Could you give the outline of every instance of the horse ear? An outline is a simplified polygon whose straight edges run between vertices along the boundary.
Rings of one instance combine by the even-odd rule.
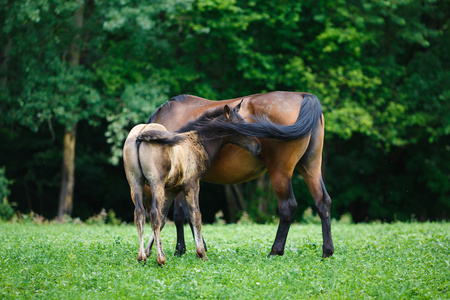
[[[231,111],[229,106],[227,105],[225,105],[224,109],[224,113],[227,120],[231,119],[230,118],[230,113]]]
[[[237,106],[236,105],[236,110],[239,111],[241,107],[241,105],[244,99],[243,98]]]

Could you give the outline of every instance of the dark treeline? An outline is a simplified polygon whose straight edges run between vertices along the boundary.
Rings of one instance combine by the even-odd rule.
[[[326,120],[326,132],[324,156],[324,178],[333,201],[333,218],[349,212],[355,221],[378,220],[437,220],[450,218],[450,3],[443,0],[407,1],[265,1],[167,0],[153,1],[119,0],[102,1],[96,0],[0,0],[0,197],[18,205],[14,209],[26,213],[32,211],[51,219],[64,213],[85,219],[103,209],[113,209],[122,220],[132,221],[133,207],[121,160],[121,147],[128,131],[135,124],[145,122],[154,110],[172,96],[185,93],[212,99],[225,99],[274,90],[304,91],[315,94],[321,100]],[[277,213],[277,204],[267,174],[252,182],[233,186],[202,184],[201,205],[204,221],[212,222],[217,211],[222,209],[228,221],[235,221],[246,211],[255,222],[271,221]],[[309,191],[298,173],[294,179],[296,196],[299,204],[295,219],[300,221],[304,210],[313,204]]]

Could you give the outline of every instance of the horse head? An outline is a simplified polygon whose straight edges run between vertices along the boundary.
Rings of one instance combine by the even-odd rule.
[[[250,152],[254,157],[260,154],[262,149],[261,145],[259,141],[256,137],[249,136],[241,134],[234,134],[226,137],[226,141],[229,143],[234,144]],[[239,113],[243,99],[237,106],[231,109],[228,105],[224,105],[224,110],[225,122],[229,123],[238,124],[244,124],[248,122],[242,117]]]

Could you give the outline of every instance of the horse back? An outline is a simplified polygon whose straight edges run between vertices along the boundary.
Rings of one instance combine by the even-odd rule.
[[[295,122],[299,112],[303,98],[308,93],[288,92],[277,91],[263,94],[257,94],[224,100],[214,101],[191,95],[181,95],[174,97],[169,101],[164,104],[150,117],[149,122],[163,124],[170,132],[180,128],[190,121],[196,118],[206,110],[226,105],[234,106],[244,99],[240,113],[247,121],[251,122],[255,116],[261,116],[266,117],[273,122],[280,124],[287,125],[291,124]]]
[[[164,125],[169,130],[177,130],[198,116],[206,110],[227,104],[233,107],[243,100],[239,113],[249,122],[253,122],[256,117],[264,117],[275,123],[286,125],[292,124],[297,120],[304,97],[308,93],[286,92],[277,91],[263,94],[257,94],[225,100],[213,101],[198,97],[189,95],[178,96],[162,105],[149,121]],[[310,138],[300,144],[296,141],[284,142],[266,140],[261,142],[263,148],[261,157],[266,156],[263,160],[253,156],[248,152],[237,146],[229,144],[224,146],[222,150],[211,164],[209,169],[203,178],[203,180],[215,183],[228,184],[243,182],[251,180],[259,176],[266,171],[267,163],[271,161],[279,161],[289,156],[292,148],[296,153],[292,156],[296,159],[304,153]],[[295,165],[289,167],[294,168]]]

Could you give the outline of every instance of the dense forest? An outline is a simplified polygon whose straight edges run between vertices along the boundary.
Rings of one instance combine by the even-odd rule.
[[[275,90],[307,92],[317,95],[322,103],[326,124],[323,174],[332,201],[332,217],[350,213],[354,221],[434,220],[449,219],[450,210],[450,2],[446,0],[401,1],[343,0],[288,1],[234,0],[0,0],[0,205],[9,206],[22,213],[34,212],[50,219],[65,213],[84,220],[104,208],[115,212],[123,220],[132,221],[133,207],[121,159],[121,148],[127,134],[134,124],[145,122],[158,106],[177,94],[191,94],[210,99],[226,99]],[[246,212],[253,221],[268,222],[277,216],[277,203],[267,174],[251,182],[230,186],[201,184],[201,206],[204,222],[212,222],[217,212],[222,209],[227,221],[235,222]],[[312,197],[298,172],[293,180],[298,204],[295,220],[301,221],[305,210],[313,205]]]

